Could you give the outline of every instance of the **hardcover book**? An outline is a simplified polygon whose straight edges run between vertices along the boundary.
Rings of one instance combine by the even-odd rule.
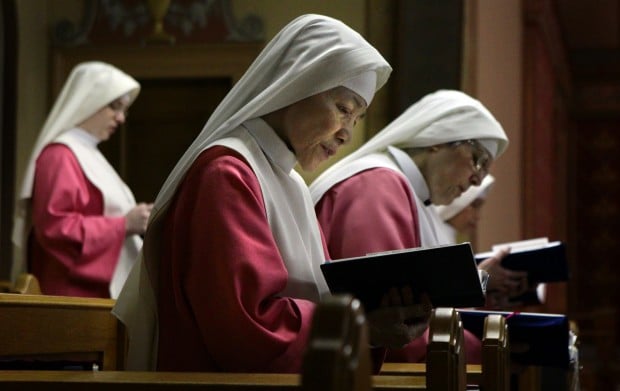
[[[494,255],[499,249],[508,247],[512,250],[506,257],[502,259],[502,265],[508,269],[517,270],[524,270],[528,272],[528,279],[532,282],[556,282],[567,281],[569,276],[565,247],[564,243],[557,241],[550,242],[545,238],[539,238],[522,241],[494,245],[492,251],[476,254],[475,258],[478,263]]]
[[[498,311],[464,310],[458,309],[464,328],[481,338],[483,334],[484,320],[488,314],[500,314],[505,317],[508,328],[509,341],[511,348],[511,360],[524,365],[546,366],[567,369],[569,365],[569,323],[566,315],[541,313],[518,313]]]
[[[383,296],[390,288],[410,286],[415,295],[427,293],[434,307],[475,307],[484,305],[485,301],[484,291],[470,244],[462,244],[423,248],[417,248],[370,254],[366,256],[334,260],[321,265],[322,272],[332,293],[351,293],[361,301],[366,311],[370,311],[378,307]]]

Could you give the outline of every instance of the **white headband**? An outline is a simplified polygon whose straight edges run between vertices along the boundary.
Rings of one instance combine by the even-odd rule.
[[[366,102],[367,106],[370,105],[375,93],[376,87],[376,82],[377,76],[375,71],[367,71],[343,82],[341,85],[353,91],[362,97]]]

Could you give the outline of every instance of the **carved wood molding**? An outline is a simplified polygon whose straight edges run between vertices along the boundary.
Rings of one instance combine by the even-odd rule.
[[[53,41],[56,46],[67,47],[85,45],[138,45],[186,43],[239,42],[255,42],[264,40],[264,24],[261,18],[251,14],[239,19],[234,17],[230,0],[84,0],[84,10],[82,18],[77,24],[68,20],[60,20],[54,27]]]
[[[54,51],[52,61],[52,95],[57,95],[72,68],[79,63],[95,59],[109,63],[114,65],[136,78],[197,78],[230,77],[234,83],[240,78],[261,50],[263,44],[253,43],[222,43],[218,44],[171,46],[150,46],[142,47],[116,46],[103,48],[87,46],[68,48],[58,48]]]

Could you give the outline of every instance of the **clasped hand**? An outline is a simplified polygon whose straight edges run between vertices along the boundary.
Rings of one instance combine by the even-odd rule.
[[[422,335],[428,326],[432,310],[432,305],[427,295],[423,295],[416,303],[411,287],[399,288],[393,288],[383,297],[379,308],[368,313],[367,318],[369,326],[370,336],[370,342],[372,346],[391,348],[401,348],[416,338]]]
[[[153,205],[152,203],[139,203],[126,214],[126,236],[136,234],[140,235],[144,234],[146,230],[147,224]]]

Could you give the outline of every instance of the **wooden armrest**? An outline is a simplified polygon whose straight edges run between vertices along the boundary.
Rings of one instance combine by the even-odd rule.
[[[27,273],[21,273],[17,278],[14,285],[11,287],[10,291],[11,293],[26,294],[38,295],[42,294],[38,280],[33,274]]]

